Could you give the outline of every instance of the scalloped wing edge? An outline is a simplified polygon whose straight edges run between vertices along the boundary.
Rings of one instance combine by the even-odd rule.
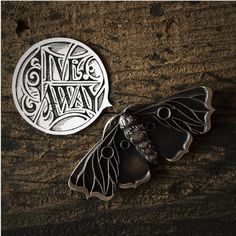
[[[99,199],[104,201],[108,201],[113,198],[114,194],[108,197],[102,194],[103,193],[95,192],[89,192],[89,191],[86,187],[76,186],[71,182],[70,177],[68,183],[69,188],[77,192],[80,192],[85,194],[86,199],[88,199],[94,197],[99,198]]]
[[[179,160],[187,153],[189,153],[189,148],[193,140],[193,138],[191,134],[192,133],[187,132],[188,136],[187,141],[184,143],[183,148],[183,149],[178,152],[175,157],[170,159],[165,157],[165,159],[169,161],[170,162],[175,162]]]
[[[144,177],[145,178],[143,178],[139,180],[137,180],[133,183],[128,183],[122,184],[118,183],[118,186],[123,189],[134,188],[138,187],[140,185],[149,181],[151,177],[151,175],[150,170],[149,170]]]
[[[204,119],[206,123],[205,129],[203,133],[202,131],[202,134],[208,132],[211,128],[211,116],[215,110],[212,106],[212,104],[211,106],[212,100],[213,92],[211,88],[203,86],[199,86],[203,88],[207,91],[206,103],[205,101],[205,103],[207,107],[209,110],[206,114],[204,118]]]

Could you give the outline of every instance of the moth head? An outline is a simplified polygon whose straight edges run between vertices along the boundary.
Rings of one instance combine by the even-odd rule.
[[[126,128],[134,124],[135,120],[135,118],[133,116],[123,113],[120,118],[119,120],[119,124],[122,129]]]

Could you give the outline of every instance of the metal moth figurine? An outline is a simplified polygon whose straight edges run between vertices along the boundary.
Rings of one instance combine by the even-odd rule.
[[[73,171],[69,179],[69,187],[73,190],[83,192],[86,196],[86,198],[95,197],[105,201],[110,200],[113,196],[117,186],[121,188],[134,188],[150,179],[151,175],[150,171],[149,164],[156,165],[160,157],[172,162],[177,161],[187,152],[192,141],[192,134],[202,134],[207,132],[211,126],[210,117],[214,110],[211,105],[212,93],[212,89],[202,86],[183,91],[160,101],[158,104],[141,104],[128,107],[118,115],[109,120],[105,126],[101,140],[86,154]]]

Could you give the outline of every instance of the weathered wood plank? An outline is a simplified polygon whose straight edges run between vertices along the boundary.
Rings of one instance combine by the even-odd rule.
[[[200,235],[236,235],[236,149],[235,145],[236,135],[236,59],[235,55],[236,23],[236,4],[231,2],[85,2],[2,2],[2,193],[2,226],[4,235],[150,235],[159,234]],[[214,91],[213,106],[217,109],[213,116],[213,128],[207,135],[195,137],[189,153],[177,163],[168,163],[163,160],[160,165],[152,169],[152,179],[146,184],[134,190],[118,190],[114,198],[109,202],[103,202],[96,199],[85,200],[83,195],[72,194],[67,186],[68,177],[77,162],[98,139],[105,123],[111,116],[129,104],[145,101],[154,102],[162,97],[195,85],[204,85],[212,87]],[[110,97],[113,107],[106,109],[94,124],[77,134],[61,137],[45,134],[28,125],[17,112],[12,99],[11,87],[12,77],[16,63],[24,52],[33,44],[46,38],[58,36],[70,37],[86,43],[102,57],[108,71],[111,90]]]

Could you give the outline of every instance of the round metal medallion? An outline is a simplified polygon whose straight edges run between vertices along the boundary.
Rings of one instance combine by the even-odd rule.
[[[103,64],[99,57],[87,46],[75,40],[66,38],[52,38],[40,42],[32,46],[22,57],[18,63],[14,72],[12,89],[14,101],[17,108],[22,117],[29,123],[36,128],[47,133],[58,135],[63,135],[75,133],[85,128],[93,122],[100,114],[104,108],[111,106],[108,100],[108,96],[109,88],[107,74]]]

